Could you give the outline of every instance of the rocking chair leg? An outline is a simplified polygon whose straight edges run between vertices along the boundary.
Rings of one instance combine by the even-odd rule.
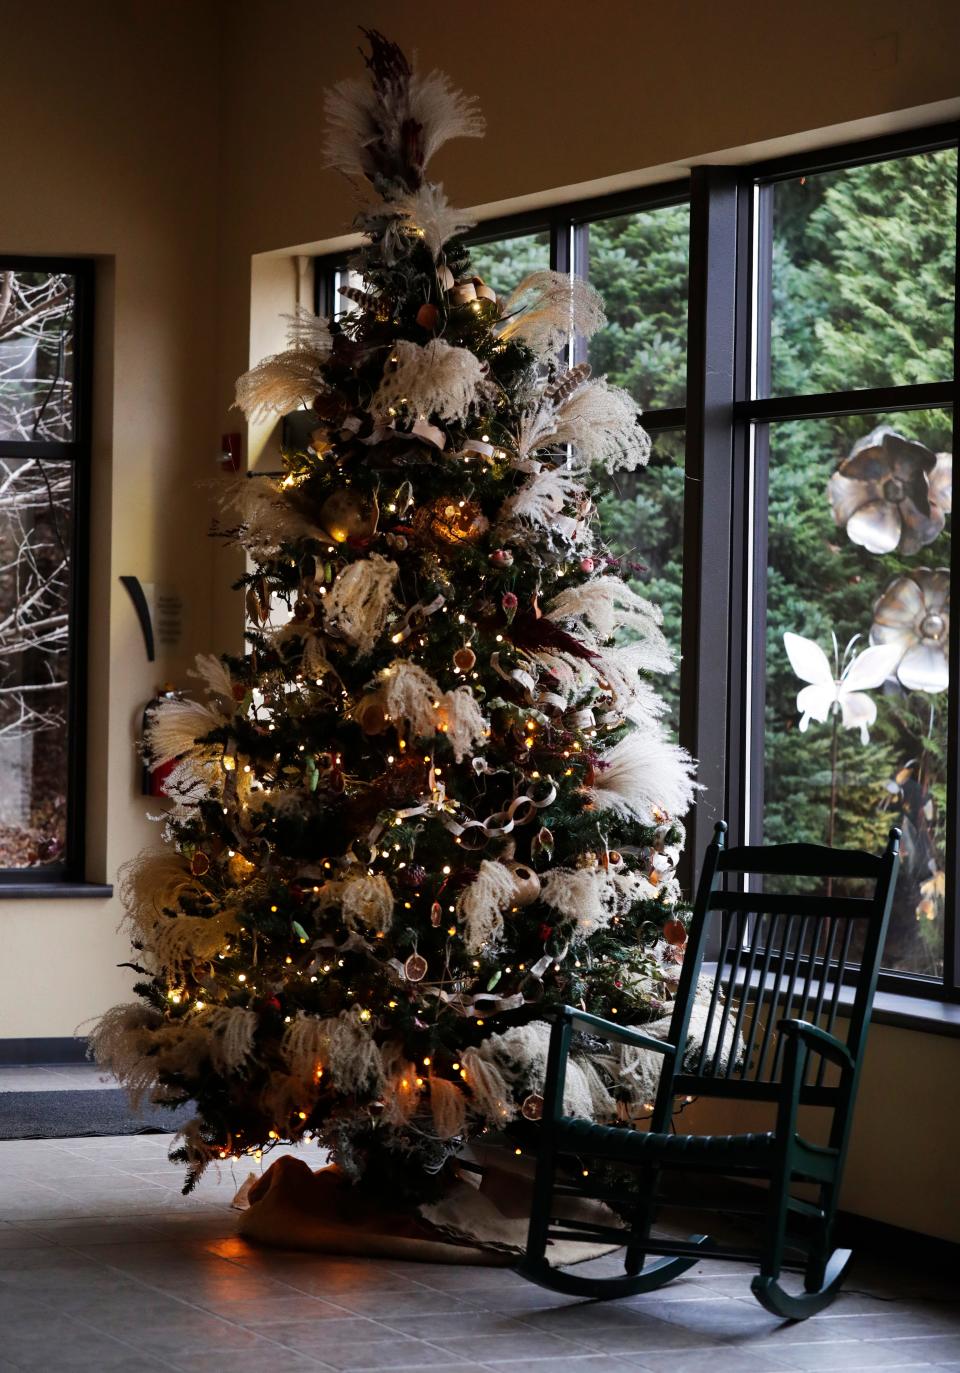
[[[841,1285],[851,1258],[851,1250],[835,1250],[825,1266],[822,1283],[818,1290],[794,1295],[785,1292],[776,1278],[761,1274],[754,1278],[751,1285],[753,1293],[764,1308],[783,1319],[794,1321],[804,1320],[822,1310],[832,1302]]]
[[[811,1245],[804,1277],[804,1287],[807,1292],[816,1293],[823,1287],[827,1263],[830,1257],[833,1226],[835,1210],[834,1189],[831,1185],[825,1183],[820,1186],[819,1202],[823,1215],[823,1221]]]
[[[655,1211],[656,1191],[659,1179],[659,1169],[649,1168],[643,1170],[640,1176],[644,1200],[633,1215],[629,1240],[625,1256],[625,1270],[628,1276],[634,1276],[642,1270],[646,1259],[646,1243],[649,1237]]]
[[[538,1157],[534,1182],[525,1261],[531,1268],[547,1267],[546,1254],[555,1169],[555,1154],[549,1144],[545,1142]]]

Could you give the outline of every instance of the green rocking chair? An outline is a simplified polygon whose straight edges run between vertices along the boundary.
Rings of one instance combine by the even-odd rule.
[[[803,844],[725,849],[726,824],[720,823],[706,853],[669,1034],[665,1041],[569,1007],[561,1008],[551,1034],[527,1252],[517,1271],[549,1289],[600,1300],[656,1290],[706,1257],[759,1264],[751,1289],[766,1310],[785,1319],[802,1320],[829,1305],[842,1282],[851,1251],[832,1249],[832,1233],[853,1111],[899,860],[899,831],[893,828],[882,856]],[[563,1114],[566,1062],[575,1030],[649,1049],[663,1055],[663,1068],[648,1131],[599,1125]],[[730,1249],[698,1234],[681,1241],[652,1235],[661,1173],[668,1169],[705,1172],[765,1182],[756,1248]],[[673,1102],[678,1095],[773,1103],[777,1122],[770,1132],[715,1136],[672,1133]],[[551,1238],[626,1245],[624,1274],[592,1278],[551,1266],[546,1255]],[[562,1217],[563,1198],[598,1198],[626,1215],[625,1229]],[[592,1161],[635,1168],[640,1188],[627,1210],[623,1194],[590,1185]],[[824,1107],[832,1114],[826,1145],[809,1142],[797,1131],[800,1106]],[[783,889],[791,878],[820,878],[828,895],[784,894],[756,890],[761,883]],[[787,1220],[802,1216],[808,1229],[787,1260]],[[804,1291],[791,1295],[780,1284],[782,1267],[802,1269]],[[813,1184],[815,1202],[791,1194],[797,1184]],[[836,886],[852,883],[860,895],[830,895]],[[688,1035],[696,997],[700,1034]],[[751,890],[720,890],[724,876],[732,887],[750,886]]]

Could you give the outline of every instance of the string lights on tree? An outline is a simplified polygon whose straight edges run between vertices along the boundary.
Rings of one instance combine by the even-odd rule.
[[[592,495],[598,473],[645,464],[650,445],[630,397],[557,358],[568,337],[603,325],[602,302],[584,281],[537,271],[505,299],[472,272],[461,234],[470,222],[424,174],[429,157],[448,139],[482,134],[476,106],[438,73],[418,74],[395,45],[371,32],[368,82],[344,81],[328,95],[327,161],[377,194],[360,218],[366,237],[342,312],[325,321],[300,310],[290,321],[288,347],[241,378],[236,395],[248,417],[312,408],[317,425],[305,446],[286,453],[283,477],[237,480],[228,532],[246,551],[247,654],[198,660],[199,699],[171,698],[153,712],[145,746],[152,765],[172,763],[165,845],[128,865],[122,889],[139,975],[137,1002],[108,1011],[92,1036],[96,1054],[137,1096],[198,1106],[173,1155],[188,1165],[188,1188],[211,1160],[263,1153],[279,1142],[316,1138],[349,1177],[394,1177],[403,1197],[435,1190],[448,1162],[474,1134],[540,1114],[549,1009],[564,1001],[628,1021],[659,1018],[674,992],[684,929],[674,869],[693,788],[691,761],[667,735],[651,675],[674,669],[657,610],[623,582],[599,535]],[[650,1084],[611,1050],[598,1069],[575,1053],[569,1078],[578,1113],[612,1121],[643,1113]]]

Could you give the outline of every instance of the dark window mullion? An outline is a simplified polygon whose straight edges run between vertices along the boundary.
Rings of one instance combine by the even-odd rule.
[[[77,441],[68,441],[60,442],[53,440],[34,441],[28,440],[0,440],[0,457],[15,459],[29,458],[61,462],[79,460],[87,450],[88,444]]]
[[[571,247],[571,227],[569,217],[565,214],[556,214],[552,220],[550,227],[550,270],[566,274],[574,270]]]
[[[960,816],[958,812],[958,788],[960,784],[960,618],[954,613],[950,623],[947,743],[947,768],[948,840],[945,861],[946,884],[944,914],[944,983],[949,996],[956,998],[960,993],[960,931],[958,927],[958,885],[960,881]],[[960,222],[957,228],[954,289],[954,405],[952,416],[953,454],[960,452]],[[960,569],[960,543],[951,527],[950,556],[951,583],[956,582]],[[958,206],[960,206],[960,154],[957,163],[958,189]]]
[[[795,154],[761,164],[752,169],[756,179],[762,184],[794,179],[799,176],[810,176],[917,154],[941,150],[956,145],[960,136],[960,125],[955,122],[889,135],[874,139],[838,145],[820,152]]]
[[[74,422],[75,448],[72,489],[71,568],[69,610],[68,683],[67,726],[69,743],[65,879],[81,883],[86,878],[86,778],[87,756],[88,640],[90,585],[89,553],[92,437],[93,295],[94,284],[93,263],[78,264],[75,276],[74,359]]]
[[[790,395],[738,401],[734,408],[735,418],[743,421],[766,422],[830,418],[843,415],[874,414],[890,411],[945,408],[954,405],[956,384],[952,380],[945,381],[801,395]]]
[[[769,429],[742,418],[734,418],[734,431],[744,467],[744,511],[732,532],[734,545],[752,549],[752,567],[744,569],[743,595],[747,606],[742,618],[743,661],[742,665],[743,697],[741,757],[741,791],[737,797],[747,842],[762,843],[764,807],[764,745],[768,539]],[[769,188],[759,188],[749,178],[742,181],[738,247],[740,274],[738,330],[740,381],[734,415],[745,400],[769,391],[772,319],[773,197]]]
[[[642,426],[652,433],[660,431],[682,428],[686,425],[687,412],[686,407],[652,409],[642,413]]]
[[[699,763],[698,776],[704,789],[692,814],[682,876],[687,887],[700,865],[715,822],[727,812],[727,745],[729,714],[731,559],[730,521],[734,494],[732,424],[736,354],[737,237],[738,181],[735,170],[721,167],[694,168],[691,181],[686,460],[684,515],[682,661],[680,738]]]

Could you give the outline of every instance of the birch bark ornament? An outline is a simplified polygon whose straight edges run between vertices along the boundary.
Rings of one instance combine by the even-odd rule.
[[[512,861],[505,864],[514,876],[514,888],[512,898],[512,903],[517,906],[523,907],[531,904],[539,898],[541,887],[540,879],[534,870],[525,864]]]

